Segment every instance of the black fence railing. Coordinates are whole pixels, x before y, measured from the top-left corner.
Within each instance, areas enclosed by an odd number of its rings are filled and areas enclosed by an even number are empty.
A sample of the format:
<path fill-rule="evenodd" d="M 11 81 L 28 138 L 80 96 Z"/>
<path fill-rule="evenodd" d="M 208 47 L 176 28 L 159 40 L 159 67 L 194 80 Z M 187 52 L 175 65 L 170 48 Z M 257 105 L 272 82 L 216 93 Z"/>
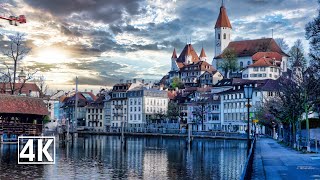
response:
<path fill-rule="evenodd" d="M 251 179 L 252 174 L 253 170 L 253 166 L 254 156 L 256 143 L 256 139 L 255 137 L 252 141 L 250 150 L 249 151 L 247 158 L 242 174 L 240 178 L 240 180 L 244 180 Z"/>

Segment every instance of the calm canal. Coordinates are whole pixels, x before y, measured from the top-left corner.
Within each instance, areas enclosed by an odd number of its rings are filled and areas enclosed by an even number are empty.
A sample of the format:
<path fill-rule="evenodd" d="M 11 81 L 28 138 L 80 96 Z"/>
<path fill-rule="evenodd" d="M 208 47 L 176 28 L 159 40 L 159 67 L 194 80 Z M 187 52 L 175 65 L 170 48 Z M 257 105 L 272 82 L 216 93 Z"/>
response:
<path fill-rule="evenodd" d="M 0 179 L 105 179 L 149 179 L 154 180 L 177 179 L 239 179 L 246 159 L 246 141 L 228 140 L 198 139 L 194 139 L 191 150 L 187 150 L 185 139 L 157 137 L 128 137 L 126 151 L 121 146 L 121 142 L 118 136 L 88 136 L 84 137 L 79 137 L 74 143 L 63 146 L 57 143 L 56 152 L 56 165 L 17 165 L 17 145 L 0 145 Z"/>

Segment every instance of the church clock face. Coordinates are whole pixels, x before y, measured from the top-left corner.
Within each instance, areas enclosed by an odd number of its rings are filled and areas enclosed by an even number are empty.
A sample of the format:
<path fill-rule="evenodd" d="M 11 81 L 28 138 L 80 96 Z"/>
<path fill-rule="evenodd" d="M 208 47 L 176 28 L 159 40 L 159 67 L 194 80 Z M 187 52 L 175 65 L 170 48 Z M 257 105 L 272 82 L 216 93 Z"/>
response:
<path fill-rule="evenodd" d="M 220 47 L 221 43 L 220 45 L 220 41 L 216 41 L 216 46 Z"/>

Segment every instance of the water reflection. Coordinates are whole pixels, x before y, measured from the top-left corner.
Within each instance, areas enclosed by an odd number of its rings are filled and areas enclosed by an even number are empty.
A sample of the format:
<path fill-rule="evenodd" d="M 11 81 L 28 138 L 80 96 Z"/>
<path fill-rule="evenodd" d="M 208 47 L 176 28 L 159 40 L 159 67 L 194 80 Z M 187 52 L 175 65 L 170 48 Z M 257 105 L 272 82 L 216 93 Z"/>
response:
<path fill-rule="evenodd" d="M 19 179 L 26 178 L 55 179 L 96 179 L 100 178 L 109 179 L 239 179 L 245 162 L 246 150 L 246 141 L 221 140 L 199 139 L 195 139 L 190 150 L 186 146 L 185 140 L 176 138 L 149 137 L 145 138 L 139 137 L 127 137 L 126 148 L 122 147 L 119 137 L 115 136 L 88 136 L 79 138 L 72 143 L 65 145 L 58 145 L 56 151 L 56 165 L 17 165 L 17 145 L 1 145 L 0 150 L 1 150 L 0 179 L 11 178 Z"/>

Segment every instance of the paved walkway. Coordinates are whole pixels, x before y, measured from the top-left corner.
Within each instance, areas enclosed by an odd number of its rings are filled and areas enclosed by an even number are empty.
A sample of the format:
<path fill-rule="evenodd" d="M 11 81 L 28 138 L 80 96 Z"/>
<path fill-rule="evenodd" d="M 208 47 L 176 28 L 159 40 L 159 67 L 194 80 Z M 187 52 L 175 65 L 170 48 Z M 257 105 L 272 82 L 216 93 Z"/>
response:
<path fill-rule="evenodd" d="M 314 179 L 320 179 L 320 154 L 303 154 L 301 153 L 278 144 L 275 140 L 267 138 L 261 138 L 257 141 L 253 167 L 253 172 L 252 179 L 264 179 L 268 180 L 281 179 L 291 179 L 289 180 L 297 179 L 301 180 Z"/>

